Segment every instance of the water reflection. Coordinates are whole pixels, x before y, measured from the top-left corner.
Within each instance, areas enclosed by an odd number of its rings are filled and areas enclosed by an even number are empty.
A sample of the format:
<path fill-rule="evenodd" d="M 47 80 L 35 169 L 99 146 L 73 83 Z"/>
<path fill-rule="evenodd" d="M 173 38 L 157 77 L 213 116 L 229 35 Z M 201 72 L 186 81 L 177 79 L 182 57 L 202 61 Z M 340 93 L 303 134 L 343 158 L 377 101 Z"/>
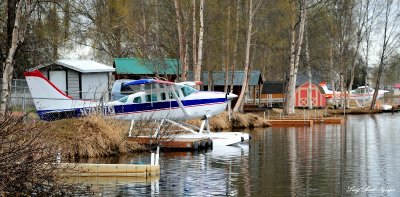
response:
<path fill-rule="evenodd" d="M 222 149 L 198 153 L 184 152 L 162 152 L 161 157 L 161 174 L 156 190 L 153 183 L 144 182 L 140 184 L 134 183 L 121 184 L 117 186 L 103 186 L 102 193 L 113 194 L 176 196 L 400 196 L 400 128 L 400 113 L 388 114 L 346 116 L 346 124 L 340 125 L 315 125 L 314 127 L 272 128 L 248 130 L 254 137 L 249 144 L 237 147 L 226 147 Z M 136 161 L 149 162 L 148 153 L 139 155 L 131 155 L 113 162 L 121 162 Z"/>
<path fill-rule="evenodd" d="M 236 147 L 226 147 L 208 152 L 203 152 L 198 154 L 192 153 L 188 153 L 184 156 L 180 156 L 173 152 L 163 153 L 162 157 L 163 161 L 161 166 L 162 172 L 160 183 L 163 194 L 170 196 L 206 196 L 225 195 L 234 196 L 238 195 L 236 183 L 239 179 L 249 179 L 249 169 L 248 160 L 249 146 L 247 145 Z"/>

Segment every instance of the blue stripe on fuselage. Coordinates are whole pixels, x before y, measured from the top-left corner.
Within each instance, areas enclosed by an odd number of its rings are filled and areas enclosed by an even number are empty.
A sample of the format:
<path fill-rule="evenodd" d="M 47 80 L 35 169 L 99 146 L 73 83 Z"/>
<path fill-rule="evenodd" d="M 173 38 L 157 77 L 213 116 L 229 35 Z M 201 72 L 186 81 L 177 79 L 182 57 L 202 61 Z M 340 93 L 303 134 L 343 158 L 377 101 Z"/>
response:
<path fill-rule="evenodd" d="M 104 107 L 103 112 L 108 115 L 119 115 L 131 113 L 142 113 L 146 111 L 154 111 L 167 109 L 171 108 L 175 108 L 179 107 L 177 101 L 165 101 L 163 102 L 144 103 L 121 105 L 117 105 L 113 106 L 113 111 L 108 109 L 107 107 Z M 53 116 L 59 116 L 59 114 L 64 114 L 68 113 L 69 116 L 77 117 L 84 116 L 85 112 L 89 112 L 94 111 L 95 108 L 72 108 L 74 109 L 67 110 L 65 109 L 61 111 L 53 110 L 38 110 L 37 112 L 39 116 L 42 120 L 51 120 L 60 119 L 64 118 L 64 115 L 59 118 Z M 216 103 L 225 102 L 228 100 L 225 98 L 215 98 L 213 99 L 209 99 L 187 100 L 182 100 L 182 104 L 186 107 L 191 107 L 199 105 L 213 104 Z"/>

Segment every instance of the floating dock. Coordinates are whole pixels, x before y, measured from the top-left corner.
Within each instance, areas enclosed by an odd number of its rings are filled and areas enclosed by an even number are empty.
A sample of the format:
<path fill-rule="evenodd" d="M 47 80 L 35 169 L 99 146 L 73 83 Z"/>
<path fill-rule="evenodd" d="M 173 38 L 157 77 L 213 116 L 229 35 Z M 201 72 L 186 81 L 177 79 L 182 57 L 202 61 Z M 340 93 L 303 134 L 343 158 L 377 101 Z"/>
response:
<path fill-rule="evenodd" d="M 193 150 L 212 149 L 213 143 L 211 139 L 206 137 L 192 138 L 167 137 L 161 137 L 157 138 L 145 136 L 139 136 L 135 137 L 128 137 L 128 140 L 131 141 L 136 142 L 142 145 L 149 147 L 154 146 L 154 147 L 158 145 L 162 148 L 165 149 L 174 149 L 189 150 Z"/>
<path fill-rule="evenodd" d="M 286 119 L 272 120 L 268 120 L 272 127 L 278 127 L 289 126 L 287 127 L 296 126 L 312 126 L 315 124 L 342 124 L 344 121 L 343 117 L 330 117 L 326 118 L 319 118 L 301 119 Z"/>
<path fill-rule="evenodd" d="M 314 118 L 310 119 L 311 121 L 312 119 L 315 124 L 321 123 L 326 124 L 340 124 L 344 123 L 344 118 L 342 117 L 328 117 L 326 118 Z"/>
<path fill-rule="evenodd" d="M 278 120 L 268 120 L 268 121 L 271 125 L 271 127 L 281 127 L 302 126 L 307 126 L 312 127 L 313 125 L 313 121 L 311 120 L 301 120 L 291 119 L 293 120 L 285 119 L 282 119 Z"/>
<path fill-rule="evenodd" d="M 160 172 L 160 165 L 153 165 L 131 164 L 99 164 L 77 163 L 60 163 L 56 165 L 60 168 L 64 169 L 63 175 L 68 176 L 72 176 L 95 177 L 142 177 L 159 176 Z"/>

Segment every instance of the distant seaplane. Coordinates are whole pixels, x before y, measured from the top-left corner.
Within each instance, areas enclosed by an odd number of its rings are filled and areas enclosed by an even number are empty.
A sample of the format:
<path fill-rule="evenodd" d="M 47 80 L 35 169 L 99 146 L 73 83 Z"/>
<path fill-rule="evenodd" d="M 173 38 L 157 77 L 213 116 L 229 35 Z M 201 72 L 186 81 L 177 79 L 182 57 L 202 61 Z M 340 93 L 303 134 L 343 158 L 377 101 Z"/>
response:
<path fill-rule="evenodd" d="M 356 89 L 355 90 L 351 90 L 349 94 L 348 92 L 343 93 L 339 91 L 335 91 L 329 90 L 325 82 L 322 82 L 318 84 L 322 87 L 325 92 L 326 98 L 328 102 L 334 102 L 334 98 L 336 98 L 336 100 L 346 97 L 346 98 L 351 100 L 355 100 L 358 106 L 360 107 L 364 104 L 363 103 L 372 99 L 375 91 L 374 89 L 368 86 L 360 86 Z M 377 99 L 379 99 L 383 97 L 385 93 L 389 92 L 390 91 L 382 90 L 378 90 Z M 360 105 L 359 102 L 363 102 Z"/>
<path fill-rule="evenodd" d="M 224 145 L 230 145 L 249 140 L 251 135 L 240 132 L 220 132 L 216 133 L 210 132 L 208 119 L 213 116 L 225 111 L 228 103 L 237 97 L 237 95 L 230 93 L 203 91 L 198 91 L 190 86 L 201 84 L 201 82 L 183 82 L 177 83 L 155 79 L 146 79 L 127 81 L 122 86 L 141 86 L 140 91 L 134 93 L 123 97 L 115 101 L 105 103 L 89 100 L 75 99 L 67 95 L 46 78 L 39 70 L 29 71 L 24 73 L 26 79 L 39 117 L 43 120 L 51 120 L 65 118 L 86 116 L 99 111 L 107 117 L 128 120 L 150 120 L 148 119 L 160 120 L 162 125 L 166 121 L 177 125 L 191 133 L 184 136 L 189 137 L 199 137 L 199 135 L 216 139 Z M 181 121 L 199 118 L 203 120 L 200 128 L 197 131 L 174 121 Z M 217 144 L 214 139 L 214 145 L 219 145 Z"/>

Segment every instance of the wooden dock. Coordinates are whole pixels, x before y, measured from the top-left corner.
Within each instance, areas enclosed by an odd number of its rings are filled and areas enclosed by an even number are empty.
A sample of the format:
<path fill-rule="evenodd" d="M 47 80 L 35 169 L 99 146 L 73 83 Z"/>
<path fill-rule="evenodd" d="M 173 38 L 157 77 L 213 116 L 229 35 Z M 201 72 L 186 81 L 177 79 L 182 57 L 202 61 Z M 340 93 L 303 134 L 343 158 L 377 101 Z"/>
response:
<path fill-rule="evenodd" d="M 160 166 L 158 165 L 129 164 L 100 164 L 78 163 L 60 163 L 56 165 L 60 168 L 64 169 L 63 175 L 68 176 L 72 176 L 95 177 L 142 177 L 159 176 L 160 172 Z"/>
<path fill-rule="evenodd" d="M 324 124 L 340 124 L 344 123 L 344 118 L 342 117 L 328 117 L 326 118 L 314 118 L 310 119 L 311 121 L 312 119 L 315 124 L 321 123 Z"/>
<path fill-rule="evenodd" d="M 286 119 L 272 120 L 268 120 L 272 127 L 281 127 L 285 126 L 289 127 L 296 126 L 312 126 L 315 124 L 342 124 L 344 121 L 343 117 L 330 117 L 326 118 L 320 118 L 302 119 Z"/>
<path fill-rule="evenodd" d="M 172 149 L 191 150 L 195 150 L 212 149 L 212 144 L 213 146 L 212 140 L 209 138 L 204 137 L 194 138 L 190 138 L 168 137 L 164 137 L 156 138 L 145 136 L 139 136 L 135 137 L 129 137 L 128 140 L 139 143 L 139 144 L 150 147 L 159 145 L 161 148 L 166 149 Z"/>
<path fill-rule="evenodd" d="M 283 119 L 279 120 L 268 120 L 268 121 L 271 125 L 271 127 L 284 127 L 301 126 L 307 126 L 312 127 L 313 125 L 313 121 L 311 120 L 298 120 L 294 119 L 292 120 L 286 119 Z"/>
<path fill-rule="evenodd" d="M 145 183 L 150 185 L 151 184 L 160 180 L 160 175 L 153 175 L 149 177 L 137 176 L 138 177 L 117 176 L 113 176 L 109 177 L 103 176 L 71 176 L 65 177 L 65 179 L 68 183 L 79 184 L 83 184 L 95 186 L 110 184 L 124 184 Z"/>

